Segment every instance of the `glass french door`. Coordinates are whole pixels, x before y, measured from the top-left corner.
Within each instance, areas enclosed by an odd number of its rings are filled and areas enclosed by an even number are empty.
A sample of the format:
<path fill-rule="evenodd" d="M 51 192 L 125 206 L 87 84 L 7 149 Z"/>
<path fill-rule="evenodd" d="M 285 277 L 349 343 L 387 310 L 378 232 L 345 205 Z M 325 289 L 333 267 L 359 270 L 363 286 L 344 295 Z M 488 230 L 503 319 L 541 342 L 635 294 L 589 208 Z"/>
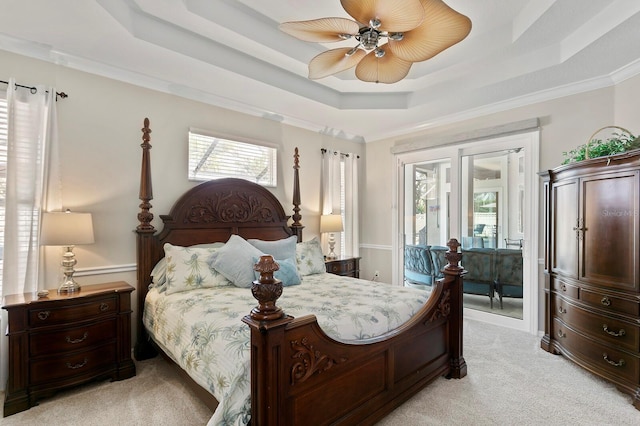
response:
<path fill-rule="evenodd" d="M 536 133 L 512 136 L 485 141 L 399 154 L 398 190 L 398 277 L 403 285 L 429 289 L 428 277 L 415 272 L 416 264 L 409 259 L 407 264 L 404 255 L 421 249 L 430 255 L 433 279 L 437 279 L 443 262 L 441 255 L 449 238 L 456 238 L 461 243 L 463 254 L 462 265 L 467 271 L 463 298 L 466 316 L 534 332 L 537 328 L 537 206 L 538 180 L 537 175 L 538 137 Z"/>

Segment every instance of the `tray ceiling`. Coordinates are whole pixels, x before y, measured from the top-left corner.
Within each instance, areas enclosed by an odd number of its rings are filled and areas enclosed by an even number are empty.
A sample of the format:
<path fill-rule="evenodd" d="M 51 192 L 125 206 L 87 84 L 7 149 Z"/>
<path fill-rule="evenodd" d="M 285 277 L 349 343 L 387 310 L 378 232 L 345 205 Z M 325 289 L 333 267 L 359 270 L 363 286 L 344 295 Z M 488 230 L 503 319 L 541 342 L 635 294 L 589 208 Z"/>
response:
<path fill-rule="evenodd" d="M 307 64 L 316 54 L 340 44 L 305 43 L 279 31 L 279 22 L 338 16 L 349 18 L 337 0 L 312 1 L 292 0 L 35 0 L 4 0 L 0 24 L 0 49 L 6 50 L 184 97 L 256 115 L 348 139 L 368 141 L 405 134 L 435 124 L 450 122 L 610 85 L 640 73 L 640 3 L 636 0 L 593 1 L 573 0 L 447 0 L 448 5 L 471 18 L 473 27 L 468 38 L 432 59 L 413 66 L 407 78 L 392 85 L 365 83 L 356 79 L 352 69 L 320 80 L 307 79 Z"/>

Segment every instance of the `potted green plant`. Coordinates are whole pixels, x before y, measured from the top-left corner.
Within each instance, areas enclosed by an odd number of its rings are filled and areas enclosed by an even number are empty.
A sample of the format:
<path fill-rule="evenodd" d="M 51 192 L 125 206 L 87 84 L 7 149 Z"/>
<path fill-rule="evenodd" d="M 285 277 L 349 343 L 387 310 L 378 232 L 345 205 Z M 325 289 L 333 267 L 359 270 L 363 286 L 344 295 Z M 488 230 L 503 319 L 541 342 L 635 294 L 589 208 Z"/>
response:
<path fill-rule="evenodd" d="M 635 149 L 640 148 L 640 138 L 636 137 L 629 131 L 623 128 L 616 126 L 606 126 L 596 131 L 590 138 L 587 144 L 581 145 L 574 149 L 567 152 L 563 152 L 564 160 L 561 164 L 567 164 L 580 161 L 587 159 L 613 155 L 629 151 Z M 601 132 L 608 129 L 613 129 L 609 137 L 603 139 L 594 137 Z"/>

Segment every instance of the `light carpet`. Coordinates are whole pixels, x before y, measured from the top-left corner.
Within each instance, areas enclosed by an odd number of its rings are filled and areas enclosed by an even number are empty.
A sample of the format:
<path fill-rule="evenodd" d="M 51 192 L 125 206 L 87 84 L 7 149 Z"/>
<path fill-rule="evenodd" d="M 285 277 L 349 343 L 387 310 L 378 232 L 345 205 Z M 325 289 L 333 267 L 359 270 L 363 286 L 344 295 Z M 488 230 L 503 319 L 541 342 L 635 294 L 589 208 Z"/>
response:
<path fill-rule="evenodd" d="M 617 391 L 614 386 L 583 370 L 560 356 L 554 356 L 540 349 L 538 337 L 523 332 L 471 320 L 464 320 L 464 352 L 469 374 L 461 380 L 450 380 L 439 378 L 380 422 L 382 426 L 439 425 L 640 425 L 640 412 L 633 408 L 630 396 Z M 0 420 L 2 426 L 35 425 L 99 426 L 106 425 L 205 425 L 212 414 L 181 382 L 176 372 L 163 359 L 159 358 L 136 363 L 137 373 L 135 377 L 124 381 L 95 383 L 58 394 L 27 411 Z"/>

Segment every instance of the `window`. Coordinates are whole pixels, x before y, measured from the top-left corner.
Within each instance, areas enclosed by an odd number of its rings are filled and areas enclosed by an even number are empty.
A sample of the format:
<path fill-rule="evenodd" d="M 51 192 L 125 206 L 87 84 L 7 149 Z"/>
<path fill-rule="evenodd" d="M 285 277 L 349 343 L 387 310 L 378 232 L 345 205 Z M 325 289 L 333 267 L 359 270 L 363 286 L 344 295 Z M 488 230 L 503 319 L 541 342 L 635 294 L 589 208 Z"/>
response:
<path fill-rule="evenodd" d="M 277 187 L 277 148 L 250 142 L 243 142 L 227 139 L 205 134 L 201 131 L 189 131 L 189 179 L 200 181 L 231 177 L 245 179 L 269 187 Z"/>
<path fill-rule="evenodd" d="M 2 288 L 4 241 L 5 207 L 6 187 L 7 155 L 8 127 L 8 119 L 7 102 L 4 97 L 0 97 L 0 291 Z"/>

